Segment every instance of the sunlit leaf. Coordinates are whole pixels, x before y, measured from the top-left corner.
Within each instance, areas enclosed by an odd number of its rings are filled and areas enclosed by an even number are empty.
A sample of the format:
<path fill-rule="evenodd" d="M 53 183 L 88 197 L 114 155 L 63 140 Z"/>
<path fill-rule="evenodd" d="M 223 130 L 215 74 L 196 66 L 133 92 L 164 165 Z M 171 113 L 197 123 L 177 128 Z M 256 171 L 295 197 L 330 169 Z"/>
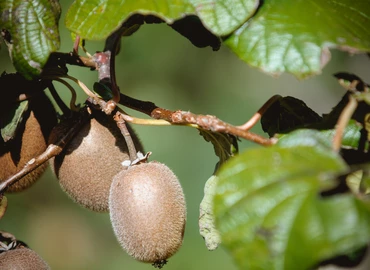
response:
<path fill-rule="evenodd" d="M 172 24 L 176 20 L 183 18 L 187 15 L 197 15 L 208 30 L 217 35 L 226 35 L 233 31 L 254 14 L 258 6 L 259 0 L 232 0 L 220 1 L 198 0 L 178 0 L 174 1 L 158 0 L 144 1 L 102 0 L 93 0 L 89 1 L 77 0 L 71 6 L 67 13 L 66 22 L 68 28 L 72 31 L 87 39 L 104 39 L 116 29 L 133 14 L 153 15 L 161 19 L 168 24 Z"/>
<path fill-rule="evenodd" d="M 321 140 L 320 134 L 314 145 L 310 146 L 317 136 L 312 133 L 313 140 L 295 140 L 295 144 L 287 142 L 291 140 L 285 136 L 285 141 L 278 145 L 268 148 L 251 149 L 231 159 L 221 167 L 214 202 L 214 212 L 216 219 L 216 226 L 221 235 L 223 244 L 231 253 L 240 269 L 308 269 L 323 260 L 342 254 L 347 254 L 367 244 L 370 239 L 370 216 L 367 206 L 360 202 L 351 193 L 340 194 L 324 197 L 320 196 L 321 192 L 333 188 L 338 184 L 336 176 L 344 173 L 349 169 L 337 153 L 332 152 L 326 142 Z"/>
<path fill-rule="evenodd" d="M 209 30 L 218 35 L 224 35 L 228 34 L 250 18 L 255 12 L 257 8 L 260 1 L 258 0 L 224 0 L 220 1 L 204 0 L 190 0 L 194 7 L 195 7 L 196 13 L 201 19 L 203 23 Z"/>
<path fill-rule="evenodd" d="M 0 1 L 0 25 L 2 29 L 9 32 L 11 40 L 7 40 L 8 48 L 14 65 L 17 71 L 21 73 L 25 78 L 30 79 L 40 74 L 51 52 L 55 51 L 60 47 L 58 25 L 61 9 L 58 0 L 37 0 L 33 1 L 11 0 L 6 1 Z"/>
<path fill-rule="evenodd" d="M 336 48 L 348 51 L 352 53 L 370 51 L 370 4 L 369 0 L 361 1 L 342 0 L 332 1 L 313 0 L 309 1 L 301 0 L 292 1 L 288 0 L 265 0 L 255 16 L 232 34 L 226 41 L 227 45 L 242 59 L 251 65 L 271 74 L 276 75 L 286 71 L 300 78 L 319 73 L 330 59 L 329 48 Z"/>
<path fill-rule="evenodd" d="M 119 28 L 122 23 L 131 15 L 135 13 L 139 13 L 145 15 L 155 15 L 168 23 L 172 23 L 176 19 L 180 18 L 195 11 L 193 7 L 187 0 L 178 0 L 169 2 L 165 0 L 154 1 L 134 1 L 112 0 L 91 0 L 89 1 L 77 0 L 69 8 L 66 18 L 66 24 L 69 29 L 84 38 L 93 40 L 104 39 L 115 30 Z"/>

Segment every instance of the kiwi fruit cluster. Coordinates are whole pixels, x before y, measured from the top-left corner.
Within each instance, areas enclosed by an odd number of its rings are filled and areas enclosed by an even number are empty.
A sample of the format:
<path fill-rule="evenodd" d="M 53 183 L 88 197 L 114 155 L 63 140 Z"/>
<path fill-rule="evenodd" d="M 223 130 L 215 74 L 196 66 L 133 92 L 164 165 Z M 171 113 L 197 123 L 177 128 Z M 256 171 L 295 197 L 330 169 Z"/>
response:
<path fill-rule="evenodd" d="M 52 129 L 57 124 L 57 119 L 55 109 L 45 93 L 41 92 L 30 99 L 27 111 L 22 116 L 22 120 L 13 138 L 5 143 L 1 137 L 0 140 L 0 182 L 4 181 L 11 176 L 21 170 L 28 161 L 44 152 L 47 147 L 48 138 Z M 8 188 L 6 192 L 19 192 L 31 186 L 41 175 L 45 170 L 47 166 L 46 162 L 39 167 Z M 9 106 L 1 106 L 0 115 L 4 115 Z"/>
<path fill-rule="evenodd" d="M 61 187 L 75 202 L 88 209 L 99 212 L 109 212 L 114 232 L 118 241 L 127 253 L 139 261 L 151 263 L 159 268 L 182 246 L 186 220 L 186 206 L 183 191 L 177 177 L 166 165 L 156 162 L 146 162 L 147 156 L 131 160 L 136 154 L 128 153 L 134 148 L 143 153 L 143 148 L 137 136 L 131 128 L 127 125 L 131 140 L 126 142 L 127 137 L 122 136 L 121 131 L 112 117 L 97 111 L 92 111 L 91 118 L 78 132 L 59 155 L 50 160 L 51 166 L 59 181 Z M 50 143 L 57 138 L 59 133 L 63 133 L 68 125 L 62 123 L 55 127 L 50 137 Z"/>
<path fill-rule="evenodd" d="M 84 207 L 97 212 L 108 212 L 108 204 L 109 190 L 113 178 L 122 168 L 121 162 L 129 159 L 128 149 L 124 138 L 112 117 L 98 111 L 93 111 L 91 120 L 84 124 L 81 128 L 60 154 L 50 160 L 51 167 L 59 181 L 61 187 L 75 202 Z M 129 128 L 132 137 L 136 147 L 139 151 L 143 151 L 142 145 L 133 130 Z M 63 128 L 59 127 L 62 123 L 54 129 L 49 139 L 51 144 L 56 133 L 63 132 Z"/>
<path fill-rule="evenodd" d="M 154 266 L 160 267 L 181 247 L 184 234 L 186 219 L 186 207 L 185 200 L 182 188 L 176 176 L 166 165 L 156 162 L 151 162 L 130 166 L 127 170 L 123 170 L 114 177 L 110 190 L 109 203 L 110 217 L 114 232 L 120 244 L 127 253 L 139 261 L 153 263 Z"/>
<path fill-rule="evenodd" d="M 168 258 L 175 254 L 182 244 L 186 220 L 186 207 L 184 195 L 179 181 L 175 174 L 164 164 L 157 162 L 146 162 L 147 156 L 132 160 L 132 148 L 140 152 L 144 152 L 142 145 L 137 136 L 128 124 L 127 129 L 133 142 L 127 142 L 113 118 L 100 111 L 91 110 L 91 116 L 87 122 L 82 125 L 60 154 L 51 159 L 49 163 L 58 180 L 61 187 L 75 202 L 84 207 L 97 212 L 109 212 L 113 229 L 118 241 L 126 252 L 139 261 L 150 263 L 157 267 L 162 267 L 166 262 Z M 55 110 L 45 94 L 31 102 L 28 111 L 24 116 L 23 125 L 9 145 L 2 143 L 0 151 L 0 181 L 7 178 L 23 168 L 26 162 L 44 152 L 48 144 L 53 144 L 61 138 L 61 134 L 65 134 L 71 126 L 68 119 L 56 125 L 57 120 Z M 48 265 L 33 251 L 25 247 L 0 252 L 0 269 L 49 269 Z M 27 188 L 39 177 L 48 165 L 44 164 L 10 187 L 7 191 L 18 191 Z M 50 113 L 45 112 L 46 107 L 50 109 Z M 41 116 L 38 110 L 42 111 Z"/>
<path fill-rule="evenodd" d="M 34 251 L 30 249 L 25 247 L 13 249 L 0 253 L 0 270 L 19 270 L 23 269 L 32 270 L 50 270 L 50 268 L 46 262 Z"/>

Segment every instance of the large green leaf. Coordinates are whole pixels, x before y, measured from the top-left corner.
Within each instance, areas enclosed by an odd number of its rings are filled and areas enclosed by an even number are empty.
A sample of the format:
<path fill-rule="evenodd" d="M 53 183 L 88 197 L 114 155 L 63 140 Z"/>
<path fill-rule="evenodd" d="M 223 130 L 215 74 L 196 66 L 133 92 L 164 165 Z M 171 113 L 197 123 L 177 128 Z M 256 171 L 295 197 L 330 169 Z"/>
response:
<path fill-rule="evenodd" d="M 130 16 L 135 13 L 146 15 L 155 15 L 162 19 L 168 23 L 172 23 L 176 19 L 183 17 L 187 14 L 191 14 L 194 10 L 191 4 L 185 0 L 176 0 L 170 2 L 166 0 L 154 0 L 150 1 L 138 0 L 140 1 L 133 0 L 129 1 L 121 0 L 92 0 L 88 1 L 80 0 L 76 0 L 69 8 L 66 18 L 66 26 L 72 31 L 78 34 L 84 39 L 97 40 L 105 38 L 115 30 Z"/>
<path fill-rule="evenodd" d="M 51 52 L 55 51 L 60 47 L 58 25 L 61 9 L 58 0 L 38 0 L 32 1 L 10 0 L 0 1 L 0 24 L 1 28 L 9 32 L 11 40 L 7 40 L 8 47 L 14 66 L 25 78 L 30 79 L 40 74 Z"/>
<path fill-rule="evenodd" d="M 76 0 L 71 6 L 67 13 L 66 22 L 67 27 L 72 31 L 78 34 L 85 39 L 96 40 L 105 38 L 115 30 L 133 14 L 154 15 L 165 21 L 166 23 L 171 24 L 176 20 L 182 18 L 187 15 L 198 15 L 206 27 L 212 32 L 217 35 L 223 35 L 228 34 L 237 28 L 245 21 L 252 16 L 258 6 L 259 0 L 232 0 L 220 1 L 198 0 L 176 0 L 172 1 L 162 0 L 139 1 L 135 0 L 94 0 L 88 1 L 80 0 Z"/>
<path fill-rule="evenodd" d="M 312 147 L 312 140 L 303 140 L 301 144 L 290 144 L 286 136 L 285 143 L 268 148 L 251 149 L 231 159 L 221 167 L 214 200 L 214 212 L 216 220 L 216 227 L 222 236 L 222 242 L 229 250 L 236 261 L 240 269 L 308 269 L 323 260 L 341 254 L 346 254 L 368 243 L 370 239 L 370 216 L 367 206 L 360 202 L 351 193 L 333 195 L 328 197 L 321 197 L 321 192 L 335 187 L 338 183 L 335 176 L 346 172 L 348 168 L 339 155 L 331 151 L 326 142 L 322 143 L 319 138 Z M 316 134 L 311 134 L 314 139 Z"/>
<path fill-rule="evenodd" d="M 258 0 L 220 0 L 216 1 L 212 0 L 190 0 L 194 7 L 197 15 L 199 16 L 203 23 L 210 31 L 219 36 L 228 34 L 239 27 L 243 23 L 249 19 L 255 12 L 257 8 L 260 1 Z"/>
<path fill-rule="evenodd" d="M 251 65 L 271 74 L 279 74 L 283 72 L 290 72 L 301 78 L 310 75 L 320 73 L 321 69 L 330 60 L 330 53 L 328 48 L 337 48 L 353 52 L 370 51 L 370 0 L 357 1 L 349 0 L 309 0 L 265 0 L 255 16 L 229 37 L 226 43 L 239 57 Z"/>
<path fill-rule="evenodd" d="M 288 134 L 279 136 L 278 145 L 284 147 L 293 147 L 298 146 L 303 144 L 307 146 L 315 147 L 318 142 L 322 145 L 326 145 L 329 150 L 332 145 L 333 140 L 336 130 L 334 129 L 330 129 L 319 131 L 311 129 L 298 129 Z M 354 120 L 350 120 L 347 126 L 344 131 L 342 139 L 342 147 L 354 149 L 357 149 L 359 146 L 361 138 L 361 133 L 362 127 L 355 122 Z M 324 149 L 325 152 L 328 149 Z"/>

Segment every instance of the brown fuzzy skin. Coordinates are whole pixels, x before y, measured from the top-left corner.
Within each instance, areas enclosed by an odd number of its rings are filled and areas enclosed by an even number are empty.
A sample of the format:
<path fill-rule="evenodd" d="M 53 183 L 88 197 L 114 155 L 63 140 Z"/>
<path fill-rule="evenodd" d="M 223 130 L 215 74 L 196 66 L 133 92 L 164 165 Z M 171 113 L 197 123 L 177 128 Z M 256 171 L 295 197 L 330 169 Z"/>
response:
<path fill-rule="evenodd" d="M 177 178 L 174 174 L 166 165 L 156 162 L 151 162 L 132 166 L 116 175 L 111 186 L 109 201 L 110 213 L 110 218 L 116 237 L 121 245 L 129 255 L 140 261 L 154 263 L 164 261 L 173 255 L 181 247 L 183 238 L 186 220 L 186 207 L 185 200 L 182 188 Z"/>
<path fill-rule="evenodd" d="M 126 142 L 115 122 L 111 116 L 104 115 L 101 113 L 94 113 L 94 118 L 82 127 L 78 134 L 74 137 L 61 154 L 50 160 L 51 166 L 56 175 L 63 190 L 76 202 L 84 207 L 97 212 L 108 212 L 108 201 L 110 185 L 114 176 L 123 169 L 121 162 L 129 159 Z M 141 144 L 135 133 L 131 130 L 131 135 L 138 151 L 143 151 Z"/>
<path fill-rule="evenodd" d="M 6 251 L 0 254 L 0 269 L 3 270 L 49 270 L 50 268 L 46 262 L 35 252 L 28 248 L 17 248 L 17 249 Z"/>
<path fill-rule="evenodd" d="M 30 109 L 24 116 L 24 120 L 21 126 L 17 132 L 15 138 L 5 143 L 0 138 L 0 183 L 22 169 L 26 163 L 46 150 L 48 138 L 52 128 L 57 122 L 56 113 L 51 103 L 43 93 L 30 100 L 29 109 Z M 22 178 L 17 182 L 8 188 L 7 192 L 19 192 L 31 186 L 40 177 L 47 167 L 48 163 L 45 163 L 36 169 Z"/>

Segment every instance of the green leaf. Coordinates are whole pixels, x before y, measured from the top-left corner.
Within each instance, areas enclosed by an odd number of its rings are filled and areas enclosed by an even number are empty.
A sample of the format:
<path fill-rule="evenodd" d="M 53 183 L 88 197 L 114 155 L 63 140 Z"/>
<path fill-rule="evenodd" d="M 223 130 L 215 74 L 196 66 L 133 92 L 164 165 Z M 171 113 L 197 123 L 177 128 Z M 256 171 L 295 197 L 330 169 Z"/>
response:
<path fill-rule="evenodd" d="M 85 39 L 94 40 L 104 39 L 115 30 L 117 30 L 124 21 L 135 12 L 144 15 L 154 15 L 162 19 L 167 23 L 173 23 L 175 19 L 177 19 L 191 13 L 195 10 L 187 0 L 177 0 L 169 2 L 166 0 L 139 1 L 109 0 L 92 0 L 88 1 L 80 0 L 76 0 L 70 7 L 66 16 L 66 24 L 69 29 Z"/>
<path fill-rule="evenodd" d="M 315 147 L 319 141 L 321 146 L 327 146 L 322 150 L 326 151 L 331 149 L 333 140 L 336 130 L 334 129 L 319 131 L 311 129 L 298 129 L 286 135 L 281 135 L 277 144 L 281 147 L 294 147 L 298 145 L 303 145 Z M 354 120 L 350 120 L 349 123 L 345 129 L 342 140 L 342 146 L 357 149 L 359 145 L 361 138 L 361 133 L 362 127 Z"/>
<path fill-rule="evenodd" d="M 183 18 L 188 15 L 197 15 L 203 23 L 205 27 L 215 35 L 225 35 L 230 33 L 251 17 L 255 12 L 259 4 L 259 0 L 231 0 L 221 1 L 199 0 L 178 0 L 174 1 L 160 0 L 143 1 L 105 0 L 94 0 L 88 1 L 80 0 L 76 0 L 71 6 L 67 13 L 66 24 L 69 29 L 84 38 L 94 40 L 105 39 L 109 34 L 118 29 L 132 14 L 153 15 L 161 19 L 168 24 L 172 24 L 177 20 Z"/>
<path fill-rule="evenodd" d="M 276 145 L 269 148 L 257 149 L 251 149 L 229 160 L 219 171 L 219 178 L 214 199 L 214 212 L 216 220 L 216 226 L 221 235 L 223 244 L 231 253 L 240 269 L 308 269 L 323 260 L 342 254 L 346 254 L 367 244 L 370 239 L 370 217 L 367 206 L 360 202 L 351 193 L 323 197 L 319 194 L 323 191 L 331 189 L 337 185 L 336 176 L 344 173 L 349 169 L 339 155 L 329 150 L 326 144 L 317 140 L 315 146 L 311 147 L 309 143 L 303 141 L 302 144 L 280 146 Z"/>
<path fill-rule="evenodd" d="M 3 139 L 4 142 L 6 142 L 14 137 L 17 129 L 22 121 L 24 113 L 27 111 L 28 107 L 28 100 L 23 101 L 18 103 L 15 103 L 11 108 L 11 110 L 7 111 L 0 115 L 0 127 L 1 135 Z"/>
<path fill-rule="evenodd" d="M 349 147 L 355 149 L 357 149 L 360 143 L 362 126 L 358 124 L 356 120 L 350 120 L 347 126 L 344 131 L 342 139 L 342 146 Z M 325 130 L 321 131 L 322 134 L 327 137 L 328 141 L 332 142 L 333 139 L 336 131 L 335 129 L 331 129 L 329 130 Z"/>
<path fill-rule="evenodd" d="M 3 217 L 6 211 L 7 207 L 7 198 L 4 196 L 0 194 L 0 220 Z"/>
<path fill-rule="evenodd" d="M 37 76 L 42 72 L 42 68 L 46 63 L 50 53 L 55 51 L 60 47 L 58 25 L 61 9 L 58 1 L 54 0 L 38 0 L 32 1 L 12 0 L 0 1 L 0 24 L 2 29 L 6 29 L 10 34 L 11 40 L 7 41 L 8 48 L 15 68 L 27 79 L 31 79 Z"/>
<path fill-rule="evenodd" d="M 337 48 L 353 53 L 370 50 L 370 4 L 368 0 L 361 1 L 343 0 L 334 1 L 310 0 L 312 1 L 298 0 L 294 1 L 288 0 L 265 0 L 255 16 L 232 34 L 226 41 L 227 45 L 242 59 L 251 65 L 273 75 L 277 75 L 283 72 L 289 72 L 300 78 L 319 73 L 330 59 L 329 48 Z"/>
<path fill-rule="evenodd" d="M 215 226 L 215 223 L 213 211 L 213 199 L 216 189 L 218 178 L 217 176 L 213 175 L 207 181 L 205 185 L 204 192 L 204 196 L 202 201 L 200 205 L 199 222 L 199 228 L 201 236 L 204 238 L 206 246 L 210 251 L 214 250 L 218 247 L 221 242 L 221 237 Z"/>
<path fill-rule="evenodd" d="M 237 139 L 235 136 L 227 134 L 216 132 L 212 132 L 207 130 L 199 129 L 200 134 L 207 142 L 211 142 L 212 143 L 214 147 L 215 153 L 219 158 L 219 162 L 217 163 L 215 171 L 217 171 L 219 167 L 220 166 L 231 157 L 238 152 L 238 148 Z"/>
<path fill-rule="evenodd" d="M 213 33 L 220 36 L 228 34 L 235 30 L 243 23 L 253 16 L 259 4 L 260 0 L 224 0 L 220 1 L 206 0 L 189 0 L 195 8 L 197 14 L 200 18 L 205 26 Z"/>
<path fill-rule="evenodd" d="M 316 151 L 322 151 L 324 152 L 331 151 L 331 138 L 323 134 L 316 130 L 308 129 L 300 129 L 292 132 L 286 135 L 281 136 L 278 142 L 277 141 L 277 146 L 284 148 L 290 148 L 306 146 L 309 147 L 315 147 Z"/>

